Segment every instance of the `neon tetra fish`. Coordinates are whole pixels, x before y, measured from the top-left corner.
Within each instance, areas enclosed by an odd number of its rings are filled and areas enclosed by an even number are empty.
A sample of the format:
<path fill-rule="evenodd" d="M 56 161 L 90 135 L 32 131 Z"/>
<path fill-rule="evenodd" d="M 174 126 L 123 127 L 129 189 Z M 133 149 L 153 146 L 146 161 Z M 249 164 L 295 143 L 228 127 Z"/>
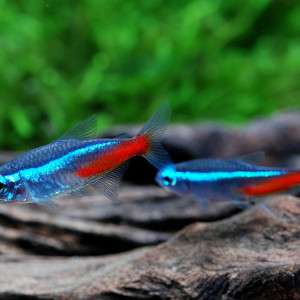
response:
<path fill-rule="evenodd" d="M 273 168 L 260 166 L 254 164 L 263 158 L 263 152 L 258 152 L 234 159 L 200 159 L 167 166 L 160 170 L 156 176 L 156 181 L 163 187 L 170 191 L 183 196 L 187 196 L 197 200 L 206 207 L 210 202 L 223 201 L 230 201 L 240 205 L 243 201 L 283 191 L 288 189 L 300 183 L 300 171 L 280 168 Z"/>
<path fill-rule="evenodd" d="M 70 194 L 84 195 L 96 190 L 116 202 L 117 200 L 119 182 L 126 169 L 128 159 L 137 155 L 143 156 L 153 165 L 159 169 L 172 162 L 161 145 L 160 140 L 169 122 L 171 111 L 167 103 L 158 109 L 137 135 L 132 138 L 127 138 L 123 135 L 113 139 L 95 139 L 96 133 L 96 119 L 92 117 L 69 130 L 57 140 L 47 145 L 29 151 L 0 167 L 0 202 L 26 201 L 49 205 L 56 205 L 49 199 Z"/>

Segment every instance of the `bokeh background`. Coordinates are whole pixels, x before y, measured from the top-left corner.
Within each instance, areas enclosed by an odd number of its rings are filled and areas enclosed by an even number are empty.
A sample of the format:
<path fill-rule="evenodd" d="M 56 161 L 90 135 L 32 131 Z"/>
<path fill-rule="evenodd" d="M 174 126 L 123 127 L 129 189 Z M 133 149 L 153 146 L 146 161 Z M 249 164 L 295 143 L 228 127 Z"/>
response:
<path fill-rule="evenodd" d="M 97 115 L 100 130 L 106 130 L 115 124 L 142 123 L 164 102 L 170 101 L 173 111 L 172 122 L 189 122 L 203 120 L 219 120 L 233 124 L 240 124 L 256 116 L 267 115 L 284 108 L 296 108 L 300 101 L 300 2 L 295 0 L 247 0 L 243 1 L 223 0 L 153 0 L 149 1 L 93 0 L 78 1 L 74 0 L 8 1 L 2 0 L 0 4 L 0 148 L 10 150 L 25 150 L 51 141 L 68 129 L 93 114 Z"/>

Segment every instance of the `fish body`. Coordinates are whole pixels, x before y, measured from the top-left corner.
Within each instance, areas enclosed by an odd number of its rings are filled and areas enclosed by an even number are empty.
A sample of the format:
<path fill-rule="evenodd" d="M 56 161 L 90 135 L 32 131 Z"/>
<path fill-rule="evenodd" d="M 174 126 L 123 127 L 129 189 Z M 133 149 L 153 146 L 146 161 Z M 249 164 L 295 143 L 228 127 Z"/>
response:
<path fill-rule="evenodd" d="M 57 140 L 47 145 L 29 151 L 0 167 L 0 201 L 4 202 L 21 201 L 28 201 L 51 205 L 51 198 L 72 194 L 85 195 L 97 190 L 116 202 L 119 182 L 126 169 L 128 159 L 137 155 L 143 156 L 156 167 L 160 168 L 172 162 L 160 144 L 160 140 L 170 118 L 170 110 L 169 105 L 165 104 L 158 110 L 135 137 L 126 139 L 123 135 L 118 138 L 108 139 L 94 139 L 96 122 L 94 116 L 74 127 Z"/>
<path fill-rule="evenodd" d="M 282 191 L 288 189 L 297 184 L 300 184 L 300 172 L 296 170 L 292 170 L 280 168 L 271 168 L 249 163 L 257 160 L 257 158 L 262 156 L 262 153 L 256 153 L 236 159 L 200 159 L 167 166 L 160 170 L 156 176 L 156 182 L 168 190 L 177 194 L 190 197 L 205 205 L 210 202 L 225 201 L 243 201 L 253 197 L 258 197 Z"/>

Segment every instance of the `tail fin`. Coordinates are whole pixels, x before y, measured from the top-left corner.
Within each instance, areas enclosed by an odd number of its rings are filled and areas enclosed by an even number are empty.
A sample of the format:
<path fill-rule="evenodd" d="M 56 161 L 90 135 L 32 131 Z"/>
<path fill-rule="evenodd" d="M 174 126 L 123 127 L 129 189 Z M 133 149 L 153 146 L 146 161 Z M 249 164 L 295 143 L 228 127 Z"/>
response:
<path fill-rule="evenodd" d="M 138 134 L 145 136 L 148 144 L 148 150 L 144 157 L 154 166 L 159 170 L 165 166 L 173 163 L 168 153 L 164 149 L 161 144 L 161 140 L 162 136 L 166 129 L 170 121 L 171 111 L 169 103 L 165 103 L 156 111 L 144 126 Z"/>

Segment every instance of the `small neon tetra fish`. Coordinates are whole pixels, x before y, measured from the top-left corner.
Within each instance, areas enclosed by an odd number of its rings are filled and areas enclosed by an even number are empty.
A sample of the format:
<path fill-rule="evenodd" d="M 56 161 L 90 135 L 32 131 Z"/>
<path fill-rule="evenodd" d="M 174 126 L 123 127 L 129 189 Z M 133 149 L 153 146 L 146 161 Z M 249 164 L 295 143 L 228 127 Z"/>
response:
<path fill-rule="evenodd" d="M 126 169 L 128 159 L 137 155 L 143 156 L 153 165 L 159 169 L 171 163 L 171 159 L 161 145 L 160 140 L 169 122 L 171 112 L 168 102 L 159 108 L 136 136 L 132 138 L 127 138 L 123 135 L 112 139 L 95 139 L 96 133 L 96 122 L 95 117 L 89 118 L 68 131 L 57 140 L 47 145 L 29 151 L 0 167 L 0 202 L 26 201 L 52 206 L 56 204 L 49 199 L 71 194 L 86 195 L 96 190 L 116 202 L 117 200 L 119 182 Z"/>
<path fill-rule="evenodd" d="M 199 159 L 171 165 L 165 167 L 158 172 L 156 176 L 156 182 L 166 189 L 179 195 L 191 197 L 199 202 L 206 208 L 210 202 L 229 201 L 239 205 L 243 201 L 283 191 L 288 189 L 300 183 L 300 171 L 280 168 L 263 167 L 256 164 L 262 160 L 264 155 L 262 151 L 233 159 Z"/>

